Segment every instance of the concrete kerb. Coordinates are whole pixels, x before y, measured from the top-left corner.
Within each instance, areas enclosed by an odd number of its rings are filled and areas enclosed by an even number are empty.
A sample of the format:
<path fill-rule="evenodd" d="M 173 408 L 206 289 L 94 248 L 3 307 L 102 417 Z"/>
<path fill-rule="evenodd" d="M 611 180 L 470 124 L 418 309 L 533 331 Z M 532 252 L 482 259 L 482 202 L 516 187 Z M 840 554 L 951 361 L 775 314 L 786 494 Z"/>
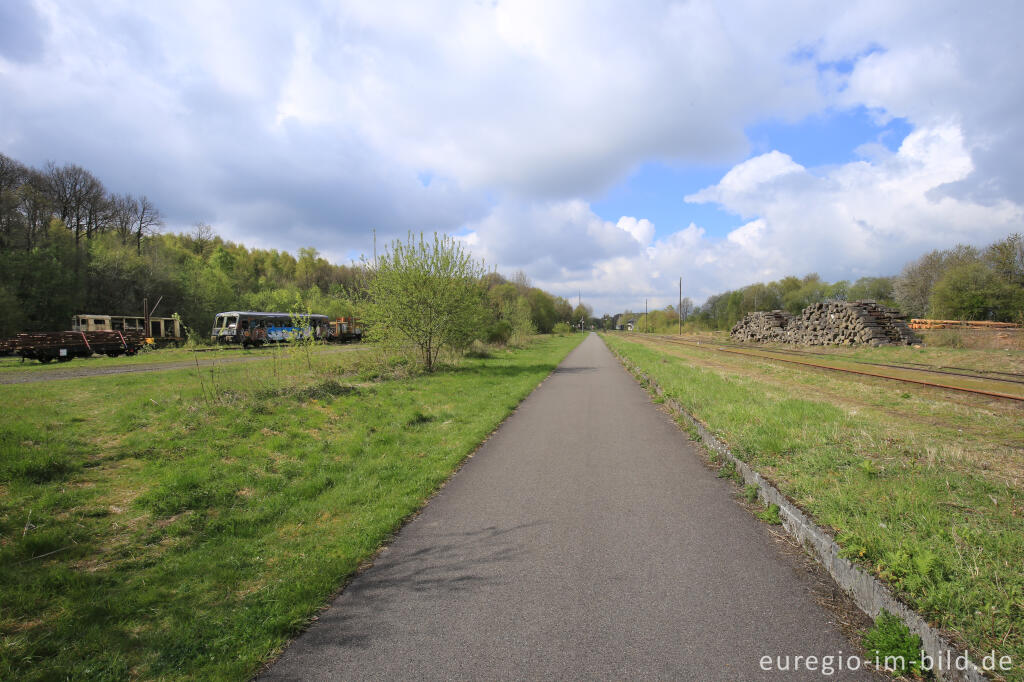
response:
<path fill-rule="evenodd" d="M 743 461 L 739 459 L 698 420 L 673 399 L 667 396 L 658 383 L 632 362 L 613 350 L 623 366 L 658 396 L 664 399 L 664 404 L 692 424 L 701 438 L 704 446 L 720 455 L 726 461 L 731 461 L 746 483 L 756 485 L 762 500 L 767 504 L 777 504 L 783 527 L 795 539 L 826 569 L 840 587 L 849 594 L 863 611 L 874 619 L 884 609 L 900 618 L 912 632 L 920 636 L 924 651 L 936 661 L 942 661 L 943 669 L 933 671 L 938 679 L 956 681 L 980 682 L 988 679 L 980 668 L 968 659 L 966 670 L 957 670 L 955 664 L 957 657 L 965 655 L 963 651 L 958 652 L 938 631 L 930 626 L 919 614 L 892 595 L 888 588 L 875 578 L 839 554 L 840 549 L 831 536 L 813 522 L 770 483 Z M 952 669 L 947 670 L 946 657 L 952 654 Z"/>

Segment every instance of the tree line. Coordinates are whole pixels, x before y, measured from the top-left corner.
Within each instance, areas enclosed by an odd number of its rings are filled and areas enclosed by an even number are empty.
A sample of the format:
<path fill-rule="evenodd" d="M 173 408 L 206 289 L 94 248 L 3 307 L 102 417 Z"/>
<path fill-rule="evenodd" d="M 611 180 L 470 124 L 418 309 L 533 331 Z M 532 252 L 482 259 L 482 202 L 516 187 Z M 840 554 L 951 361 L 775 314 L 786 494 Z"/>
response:
<path fill-rule="evenodd" d="M 185 234 L 163 233 L 164 221 L 158 208 L 146 196 L 111 193 L 93 173 L 77 165 L 48 163 L 41 169 L 32 168 L 0 153 L 0 338 L 20 332 L 67 329 L 74 314 L 142 315 L 144 299 L 152 306 L 160 299 L 157 316 L 179 313 L 186 325 L 205 337 L 217 312 L 240 309 L 283 311 L 310 311 L 334 317 L 361 315 L 368 299 L 373 272 L 372 264 L 364 262 L 340 265 L 330 263 L 313 247 L 300 248 L 296 255 L 283 251 L 251 248 L 222 239 L 209 225 L 199 222 Z M 489 271 L 480 278 L 486 294 L 487 314 L 479 320 L 479 337 L 499 342 L 534 331 L 551 332 L 558 323 L 569 323 L 590 312 L 534 286 L 521 271 L 510 278 Z"/>
<path fill-rule="evenodd" d="M 689 329 L 729 329 L 748 313 L 756 311 L 784 310 L 797 315 L 811 303 L 869 299 L 899 310 L 908 317 L 962 320 L 985 320 L 1024 323 L 1024 235 L 1012 234 L 983 248 L 960 244 L 950 249 L 932 251 L 905 265 L 899 275 L 884 277 L 866 277 L 853 281 L 825 282 L 816 272 L 800 278 L 792 276 L 768 283 L 757 283 L 711 296 L 701 306 L 696 306 L 688 299 L 683 299 L 682 316 Z M 679 317 L 674 304 L 646 314 L 627 311 L 609 318 L 605 323 L 609 329 L 635 319 L 637 329 L 668 333 L 677 330 Z"/>

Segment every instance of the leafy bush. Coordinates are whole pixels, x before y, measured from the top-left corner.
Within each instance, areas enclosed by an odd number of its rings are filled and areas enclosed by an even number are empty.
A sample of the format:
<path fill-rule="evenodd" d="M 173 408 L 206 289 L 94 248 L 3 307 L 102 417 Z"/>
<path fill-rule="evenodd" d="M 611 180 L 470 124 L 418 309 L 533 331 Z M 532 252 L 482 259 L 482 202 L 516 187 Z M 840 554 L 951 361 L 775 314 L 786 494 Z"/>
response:
<path fill-rule="evenodd" d="M 559 322 L 554 325 L 552 329 L 552 333 L 561 336 L 565 336 L 569 334 L 573 331 L 569 324 L 565 322 Z"/>
<path fill-rule="evenodd" d="M 918 675 L 921 671 L 920 653 L 922 644 L 920 636 L 912 634 L 907 626 L 897 617 L 883 609 L 877 618 L 874 627 L 864 635 L 864 646 L 872 660 L 876 660 L 882 665 L 895 672 L 902 673 L 910 671 Z"/>

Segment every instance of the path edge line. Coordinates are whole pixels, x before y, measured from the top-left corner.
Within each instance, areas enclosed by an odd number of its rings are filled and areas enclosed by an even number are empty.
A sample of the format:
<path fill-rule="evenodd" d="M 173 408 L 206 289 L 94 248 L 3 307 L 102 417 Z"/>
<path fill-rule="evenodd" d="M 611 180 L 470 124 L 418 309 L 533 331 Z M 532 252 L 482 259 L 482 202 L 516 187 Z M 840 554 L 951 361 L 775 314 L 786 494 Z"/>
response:
<path fill-rule="evenodd" d="M 822 565 L 840 588 L 849 594 L 857 605 L 873 619 L 884 609 L 900 618 L 912 632 L 920 636 L 923 650 L 934 660 L 946 661 L 946 655 L 951 651 L 953 656 L 962 655 L 938 630 L 930 626 L 921 615 L 898 599 L 879 580 L 839 554 L 840 548 L 830 535 L 811 520 L 773 485 L 745 462 L 741 460 L 699 420 L 674 399 L 667 395 L 657 382 L 632 361 L 609 347 L 626 370 L 651 392 L 664 400 L 664 404 L 694 426 L 704 445 L 732 463 L 742 476 L 745 483 L 757 486 L 762 500 L 767 504 L 777 504 L 784 529 Z M 956 682 L 983 682 L 989 679 L 975 663 L 968 658 L 966 670 L 944 669 L 934 671 L 938 679 Z"/>

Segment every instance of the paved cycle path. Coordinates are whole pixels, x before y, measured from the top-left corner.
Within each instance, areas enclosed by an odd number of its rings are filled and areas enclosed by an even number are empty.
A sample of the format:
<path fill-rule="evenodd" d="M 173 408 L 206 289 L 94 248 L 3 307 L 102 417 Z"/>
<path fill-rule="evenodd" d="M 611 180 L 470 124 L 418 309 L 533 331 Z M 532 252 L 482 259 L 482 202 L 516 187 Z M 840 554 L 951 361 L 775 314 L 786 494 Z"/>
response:
<path fill-rule="evenodd" d="M 701 464 L 687 439 L 620 365 L 598 336 L 592 334 L 553 372 L 363 574 L 356 578 L 310 629 L 297 639 L 260 680 L 466 679 L 868 679 L 868 674 L 844 671 L 829 678 L 816 671 L 764 673 L 758 665 L 762 656 L 848 655 L 854 648 L 832 623 L 830 614 L 814 602 L 806 579 L 779 551 L 762 525 L 732 499 L 729 486 Z"/>

